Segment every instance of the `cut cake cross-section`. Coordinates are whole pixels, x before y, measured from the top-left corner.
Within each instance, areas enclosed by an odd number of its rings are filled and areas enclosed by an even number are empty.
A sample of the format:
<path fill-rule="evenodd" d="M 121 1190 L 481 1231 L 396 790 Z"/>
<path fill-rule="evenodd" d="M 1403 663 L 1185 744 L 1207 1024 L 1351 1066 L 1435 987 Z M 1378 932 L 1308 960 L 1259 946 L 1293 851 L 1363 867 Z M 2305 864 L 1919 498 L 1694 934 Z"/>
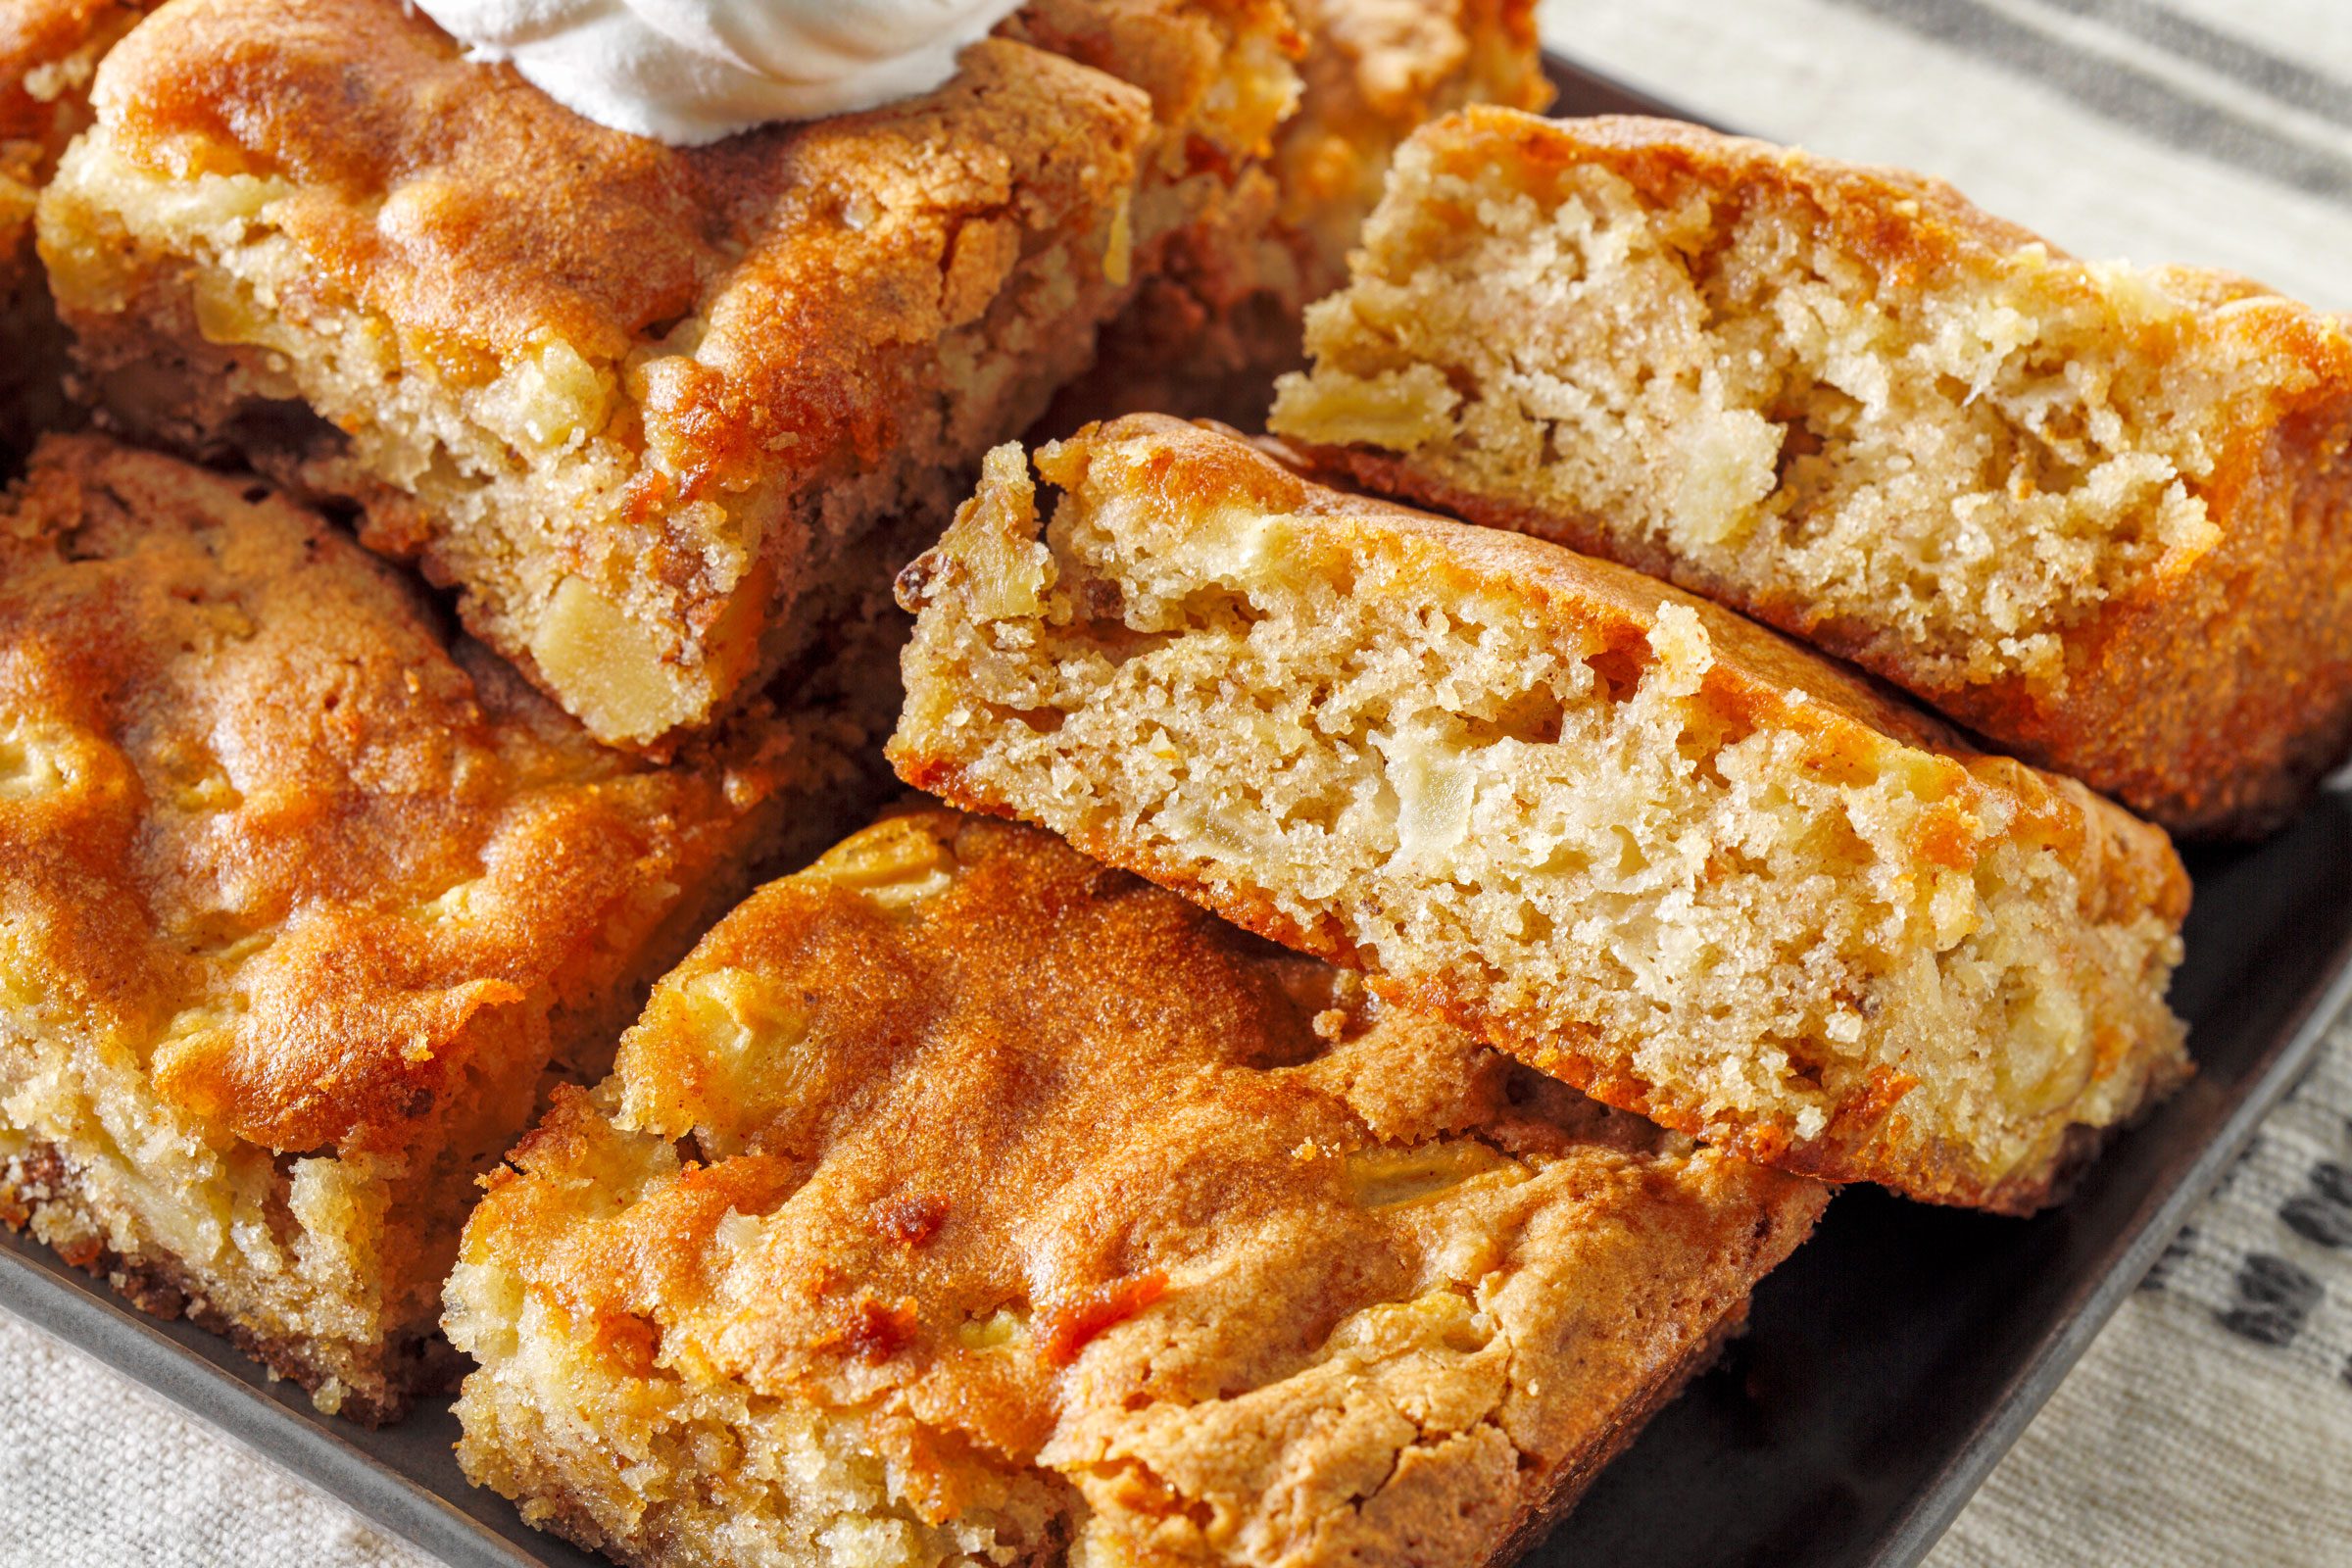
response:
<path fill-rule="evenodd" d="M 1369 973 L 1392 999 L 1443 1011 L 1602 1101 L 1808 1175 L 1877 1181 L 1924 1199 L 2021 1211 L 2045 1202 L 2081 1149 L 2183 1076 L 2182 1029 L 2164 1004 L 2189 884 L 2164 834 L 2073 782 L 1970 750 L 1941 724 L 1761 627 L 1639 574 L 1522 535 L 1451 521 L 1317 486 L 1231 433 L 1139 415 L 1042 451 L 1038 468 L 1062 493 L 1043 537 L 1034 485 L 1017 449 L 1001 449 L 952 531 L 902 576 L 901 602 L 920 613 L 903 663 L 908 698 L 890 751 L 902 777 L 959 805 L 1041 822 L 1091 855 L 1178 888 L 1259 933 Z"/>
<path fill-rule="evenodd" d="M 1484 523 L 1518 528 L 1661 575 L 1865 665 L 2027 760 L 2077 777 L 2178 832 L 2249 835 L 2278 824 L 2352 745 L 2352 339 L 2340 318 L 2210 270 L 2083 263 L 1969 205 L 1944 184 L 1655 120 L 1550 121 L 1473 110 L 1427 126 L 1401 154 L 1344 291 L 1309 312 L 1310 371 L 1284 381 L 1271 427 L 1358 483 Z"/>

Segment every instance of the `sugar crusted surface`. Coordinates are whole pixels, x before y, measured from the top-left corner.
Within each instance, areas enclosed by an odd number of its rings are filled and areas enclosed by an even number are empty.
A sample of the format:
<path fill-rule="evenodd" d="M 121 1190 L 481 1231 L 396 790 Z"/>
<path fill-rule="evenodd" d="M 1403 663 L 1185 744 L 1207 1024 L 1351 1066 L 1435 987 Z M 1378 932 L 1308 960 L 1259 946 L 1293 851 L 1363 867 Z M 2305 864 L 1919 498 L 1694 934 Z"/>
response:
<path fill-rule="evenodd" d="M 1749 1286 L 1803 1237 L 1826 1195 L 1584 1101 L 1442 1025 L 1383 1007 L 1353 976 L 1272 947 L 1035 830 L 931 808 L 888 818 L 746 903 L 662 983 L 601 1090 L 567 1096 L 490 1186 L 449 1288 L 452 1337 L 479 1362 L 461 1402 L 467 1473 L 521 1499 L 525 1514 L 634 1564 L 738 1561 L 907 1564 L 1094 1561 L 1481 1564 L 1524 1544 L 1742 1310 Z"/>

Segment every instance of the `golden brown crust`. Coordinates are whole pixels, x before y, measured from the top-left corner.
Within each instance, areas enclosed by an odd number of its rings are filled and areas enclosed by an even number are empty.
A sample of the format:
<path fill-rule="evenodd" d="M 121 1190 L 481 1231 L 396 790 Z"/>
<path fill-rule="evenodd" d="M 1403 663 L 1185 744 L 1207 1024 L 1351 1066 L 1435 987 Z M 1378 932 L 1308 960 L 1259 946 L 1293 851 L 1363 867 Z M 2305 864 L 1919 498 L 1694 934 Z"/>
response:
<path fill-rule="evenodd" d="M 703 369 L 649 411 L 647 438 L 673 457 L 678 496 L 709 493 L 760 447 L 783 438 L 876 448 L 898 404 L 860 360 L 870 346 L 928 340 L 956 310 L 953 245 L 1001 246 L 986 219 L 967 236 L 954 220 L 1030 199 L 1012 181 L 1037 145 L 1079 135 L 1106 136 L 1111 158 L 1138 118 L 1117 84 L 1023 49 L 983 44 L 941 94 L 860 117 L 762 129 L 703 149 L 679 149 L 597 125 L 565 110 L 508 71 L 474 66 L 424 17 L 384 0 L 191 0 L 119 50 L 102 78 L 97 105 L 130 159 L 160 172 L 217 172 L 224 159 L 244 172 L 287 177 L 299 187 L 276 220 L 336 288 L 407 329 L 505 363 L 551 336 L 595 359 L 618 358 L 647 341 L 655 324 L 726 305 Z M 899 243 L 860 248 L 849 240 L 860 220 L 881 221 Z M 839 210 L 855 190 L 873 204 L 863 216 Z M 377 222 L 374 202 L 390 202 L 400 220 Z"/>
<path fill-rule="evenodd" d="M 644 505 L 672 506 L 741 484 L 758 452 L 804 443 L 837 461 L 869 460 L 892 444 L 913 368 L 874 357 L 894 345 L 925 346 L 985 297 L 1024 208 L 1052 204 L 1052 193 L 1022 188 L 1043 148 L 1085 139 L 1113 167 L 1141 133 L 1139 106 L 1115 82 L 1014 46 L 978 45 L 955 83 L 927 99 L 843 120 L 762 129 L 705 149 L 678 149 L 592 124 L 505 71 L 474 66 L 425 18 L 383 0 L 190 0 L 113 56 L 97 103 L 132 160 L 160 172 L 217 172 L 221 165 L 291 179 L 299 189 L 274 218 L 335 290 L 408 330 L 502 365 L 552 337 L 593 360 L 618 359 L 660 337 L 656 327 L 690 314 L 711 318 L 711 336 L 646 399 L 644 443 L 662 450 L 671 472 L 643 475 Z M 378 203 L 400 213 L 396 225 L 376 221 Z"/>
<path fill-rule="evenodd" d="M 888 819 L 738 909 L 661 988 L 598 1099 L 567 1097 L 491 1182 L 451 1288 L 453 1329 L 485 1362 L 466 1390 L 468 1466 L 536 1465 L 530 1494 L 633 1560 L 664 1563 L 684 1517 L 667 1478 L 641 1470 L 634 1497 L 557 1456 L 491 1451 L 532 1362 L 572 1365 L 571 1396 L 610 1413 L 613 1454 L 645 1442 L 636 1413 L 711 1388 L 852 1420 L 902 1466 L 899 1506 L 948 1527 L 1000 1477 L 1054 1477 L 1059 1518 L 994 1544 L 1026 1560 L 1062 1561 L 1062 1543 L 1143 1561 L 1481 1563 L 1536 1527 L 1740 1315 L 1751 1283 L 1802 1239 L 1826 1195 L 1581 1102 L 1444 1027 L 1384 1010 L 1345 975 L 1271 948 L 1039 832 L 924 807 Z M 504 1341 L 514 1314 L 564 1349 Z"/>
<path fill-rule="evenodd" d="M 1303 446 L 1304 458 L 1360 485 L 1494 526 L 1524 530 L 1667 577 L 1871 668 L 2032 763 L 2077 777 L 2179 833 L 2250 838 L 2278 825 L 2352 746 L 2352 342 L 2340 320 L 2227 272 L 2169 267 L 2144 275 L 2178 307 L 2137 325 L 2120 348 L 2154 374 L 2176 374 L 2186 396 L 2215 381 L 2231 389 L 2218 428 L 2205 438 L 2211 468 L 2187 483 L 2219 529 L 2210 545 L 2062 625 L 2064 680 L 2015 675 L 1984 682 L 1942 676 L 1870 618 L 1834 614 L 1806 593 L 1709 567 L 1662 541 L 1635 538 L 1603 518 L 1569 515 L 1460 482 L 1433 462 L 1364 446 Z M 1807 230 L 1894 297 L 2001 277 L 2029 248 L 2038 264 L 2072 260 L 2029 231 L 1979 210 L 1944 183 L 1906 171 L 1852 165 L 1673 122 L 1622 117 L 1557 122 L 1473 110 L 1427 142 L 1445 170 L 1517 161 L 1538 182 L 1578 167 L 1601 168 L 1626 182 L 1644 206 L 1666 213 L 1704 197 L 1727 229 L 1747 204 L 1774 203 L 1808 214 Z M 2053 289 L 2084 299 L 2106 286 L 2080 270 Z"/>
<path fill-rule="evenodd" d="M 604 750 L 477 647 L 451 640 L 417 591 L 322 520 L 258 484 L 87 437 L 49 437 L 0 518 L 0 1062 L 36 1119 L 1 1130 L 51 1142 L 88 1199 L 91 1163 L 164 1155 L 96 1142 L 71 1105 L 103 1099 L 120 1049 L 160 1122 L 208 1148 L 335 1161 L 400 1189 L 425 1258 L 389 1247 L 377 1262 L 393 1276 L 452 1245 L 475 1137 L 501 1142 L 528 1116 L 538 1071 L 556 1054 L 595 1072 L 647 963 L 661 963 L 692 934 L 672 929 L 779 834 L 795 792 L 846 788 L 852 773 L 814 725 L 759 717 L 665 768 Z M 117 1232 L 145 1237 L 139 1260 L 205 1279 L 226 1312 L 234 1293 L 199 1259 L 173 1259 L 153 1215 L 134 1213 Z M 275 1323 L 246 1319 L 260 1340 L 286 1338 Z M 372 1281 L 390 1298 L 414 1280 Z"/>
<path fill-rule="evenodd" d="M 313 515 L 250 484 L 82 437 L 45 446 L 8 517 L 0 568 L 0 685 L 21 745 L 61 771 L 58 784 L 8 803 L 9 905 L 55 1004 L 126 1026 L 184 1007 L 207 968 L 189 951 L 268 938 L 236 971 L 237 1026 L 166 1051 L 155 1062 L 160 1089 L 222 1132 L 283 1150 L 400 1144 L 463 1073 L 468 1021 L 543 991 L 587 988 L 603 927 L 640 887 L 699 862 L 734 820 L 729 790 L 757 798 L 779 783 L 783 760 L 753 757 L 741 774 L 647 768 L 601 750 L 474 655 L 450 649 L 422 601 Z M 419 920 L 417 910 L 461 887 L 473 914 L 463 921 Z"/>
<path fill-rule="evenodd" d="M 501 69 L 469 64 L 432 24 L 391 0 L 188 0 L 157 18 L 108 63 L 99 92 L 101 130 L 46 209 L 52 269 L 93 390 L 121 418 L 188 447 L 239 447 L 282 478 L 367 506 L 366 541 L 463 588 L 466 621 L 610 741 L 657 749 L 701 726 L 808 644 L 824 596 L 869 585 L 874 529 L 907 512 L 941 515 L 985 445 L 1026 424 L 1089 357 L 1095 328 L 1157 261 L 1165 233 L 1257 155 L 1291 82 L 1274 0 L 1051 0 L 965 52 L 958 74 L 936 92 L 860 115 L 759 129 L 705 148 L 678 150 L 589 124 Z M 159 191 L 220 190 L 246 174 L 252 220 L 192 234 L 172 228 Z M 272 431 L 307 401 L 328 423 Z M 1144 89 L 1080 61 L 1105 52 Z"/>

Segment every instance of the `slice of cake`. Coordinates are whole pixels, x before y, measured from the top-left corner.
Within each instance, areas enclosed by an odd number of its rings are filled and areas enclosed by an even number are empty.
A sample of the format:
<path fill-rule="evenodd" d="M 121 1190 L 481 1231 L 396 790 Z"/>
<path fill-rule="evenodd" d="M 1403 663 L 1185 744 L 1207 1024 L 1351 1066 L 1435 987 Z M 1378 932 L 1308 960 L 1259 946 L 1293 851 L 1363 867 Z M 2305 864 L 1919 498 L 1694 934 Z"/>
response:
<path fill-rule="evenodd" d="M 478 647 L 449 639 L 431 609 L 388 565 L 265 486 L 86 437 L 48 438 L 0 514 L 0 1214 L 162 1315 L 191 1314 L 312 1390 L 321 1407 L 380 1420 L 452 1370 L 428 1344 L 475 1177 L 529 1124 L 549 1063 L 593 1080 L 650 983 L 747 884 L 753 859 L 826 843 L 858 788 L 844 715 L 760 712 L 661 767 L 602 748 Z"/>
<path fill-rule="evenodd" d="M 35 252 L 34 216 L 37 197 L 70 139 L 87 120 L 89 83 L 98 62 L 154 0 L 11 0 L 0 8 L 0 466 L 23 453 L 35 433 L 62 420 L 67 409 L 63 391 L 65 348 Z"/>
<path fill-rule="evenodd" d="M 1516 1556 L 1743 1316 L 1750 1288 L 1808 1233 L 1826 1193 L 1590 1102 L 1437 1022 L 1383 1008 L 1352 975 L 1268 946 L 1042 833 L 931 808 L 885 820 L 744 904 L 663 981 L 594 1095 L 569 1090 L 489 1182 L 448 1289 L 450 1336 L 477 1361 L 459 1403 L 466 1474 L 519 1500 L 526 1518 L 642 1568 L 699 1565 L 1404 1564 L 1467 1568 Z"/>
<path fill-rule="evenodd" d="M 2163 834 L 2074 783 L 1970 750 L 1938 723 L 1763 629 L 1645 577 L 1535 539 L 1438 518 L 1316 486 L 1232 434 L 1139 415 L 1041 452 L 1038 468 L 1062 494 L 1046 530 L 1018 449 L 992 454 L 983 487 L 943 541 L 901 577 L 901 602 L 920 612 L 904 666 L 908 699 L 890 751 L 903 778 L 957 804 L 1042 822 L 1091 855 L 1175 887 L 1260 934 L 1367 972 L 1389 998 L 1444 1013 L 1598 1099 L 1773 1164 L 1837 1180 L 1872 1179 L 1924 1199 L 2020 1211 L 2046 1201 L 2073 1153 L 2183 1076 L 2182 1029 L 2163 1003 L 2189 886 Z"/>
<path fill-rule="evenodd" d="M 100 70 L 96 124 L 72 150 L 42 203 L 42 248 L 90 390 L 119 422 L 196 451 L 229 447 L 305 491 L 359 500 L 363 541 L 460 588 L 465 621 L 607 741 L 656 749 L 702 725 L 811 643 L 816 626 L 904 560 L 894 520 L 937 534 L 984 448 L 1026 425 L 1091 358 L 1096 326 L 1124 303 L 1161 235 L 1263 144 L 1297 91 L 1283 12 L 1269 0 L 1052 0 L 1022 24 L 1136 62 L 1139 85 L 1012 36 L 981 41 L 938 91 L 872 111 L 681 150 L 590 124 L 499 67 L 467 63 L 456 43 L 397 0 L 179 0 L 139 27 Z"/>
<path fill-rule="evenodd" d="M 2032 761 L 2071 774 L 2180 832 L 2252 834 L 2281 819 L 2352 744 L 2352 343 L 2341 320 L 2223 273 L 2081 262 L 1972 207 L 1941 183 L 1643 119 L 1553 122 L 1474 111 L 1428 127 L 1403 154 L 1346 290 L 1311 313 L 1312 371 L 1283 384 L 1272 426 L 1360 482 L 1483 522 L 1523 529 L 1669 577 L 1860 662 Z"/>
<path fill-rule="evenodd" d="M 1302 47 L 1298 103 L 1276 133 L 1271 158 L 1235 182 L 1235 198 L 1173 231 L 1167 256 L 1140 281 L 1136 297 L 1103 332 L 1096 368 L 1061 395 L 1040 428 L 1063 434 L 1094 418 L 1134 411 L 1211 416 L 1254 428 L 1263 422 L 1275 375 L 1302 364 L 1300 313 L 1346 281 L 1347 255 L 1377 201 L 1392 157 L 1406 135 L 1437 114 L 1473 102 L 1538 109 L 1548 101 L 1532 0 L 1293 0 Z"/>

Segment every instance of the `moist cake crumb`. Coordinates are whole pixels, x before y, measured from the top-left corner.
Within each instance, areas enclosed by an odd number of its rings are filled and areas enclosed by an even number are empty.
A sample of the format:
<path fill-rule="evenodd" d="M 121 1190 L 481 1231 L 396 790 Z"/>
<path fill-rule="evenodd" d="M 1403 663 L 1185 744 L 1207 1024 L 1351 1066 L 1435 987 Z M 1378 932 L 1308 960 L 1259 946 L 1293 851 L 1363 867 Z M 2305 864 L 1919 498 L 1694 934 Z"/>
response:
<path fill-rule="evenodd" d="M 1184 891 L 1258 933 L 1367 972 L 1392 999 L 1443 1011 L 1605 1102 L 1809 1175 L 1881 1182 L 1922 1199 L 2020 1210 L 2044 1203 L 2082 1147 L 2185 1075 L 2180 1026 L 2164 1004 L 2189 884 L 2164 834 L 2073 782 L 1970 750 L 1952 730 L 1828 661 L 1672 587 L 1536 539 L 1436 517 L 1315 485 L 1232 433 L 1140 415 L 1090 429 L 1036 460 L 1060 496 L 1048 521 L 1019 449 L 1001 448 L 953 530 L 902 577 L 902 602 L 918 612 L 892 759 L 905 780 L 964 807 L 1039 821 L 1094 856 Z"/>
<path fill-rule="evenodd" d="M 2352 341 L 2339 319 L 2225 273 L 2078 261 L 1928 179 L 1642 118 L 1556 122 L 1477 109 L 1426 126 L 1401 155 L 1344 289 L 1309 315 L 1310 370 L 1283 381 L 1271 426 L 1357 483 L 1488 524 L 1519 528 L 1662 575 L 1865 665 L 2028 760 L 2079 778 L 2177 831 L 2251 835 L 2278 824 L 2352 745 Z"/>

